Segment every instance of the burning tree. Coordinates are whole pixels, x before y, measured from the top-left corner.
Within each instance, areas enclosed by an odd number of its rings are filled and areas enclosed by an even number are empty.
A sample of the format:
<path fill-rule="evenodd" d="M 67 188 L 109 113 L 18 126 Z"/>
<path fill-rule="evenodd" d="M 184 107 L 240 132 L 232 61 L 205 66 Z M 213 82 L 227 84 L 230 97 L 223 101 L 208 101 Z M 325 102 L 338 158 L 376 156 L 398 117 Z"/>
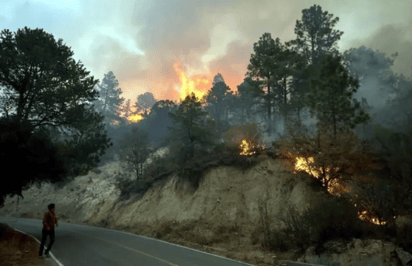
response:
<path fill-rule="evenodd" d="M 382 166 L 376 153 L 371 146 L 364 142 L 360 142 L 354 134 L 350 131 L 338 133 L 335 138 L 333 131 L 327 126 L 321 126 L 316 135 L 310 136 L 306 133 L 297 133 L 292 126 L 288 126 L 286 137 L 279 141 L 282 154 L 287 160 L 294 173 L 302 171 L 306 172 L 318 180 L 325 187 L 329 193 L 341 196 L 344 192 L 350 192 L 351 200 L 359 210 L 359 219 L 368 220 L 376 224 L 385 224 L 384 220 L 390 219 L 394 214 L 390 212 L 392 204 L 387 200 L 391 198 L 387 192 L 384 198 L 378 195 L 377 191 L 385 191 L 386 187 L 370 185 L 376 183 L 376 179 L 369 174 L 375 170 L 380 170 Z M 370 189 L 365 191 L 365 183 Z M 345 193 L 345 198 L 349 195 Z"/>
<path fill-rule="evenodd" d="M 305 171 L 322 182 L 329 192 L 338 191 L 344 188 L 343 181 L 353 178 L 355 175 L 360 176 L 374 169 L 380 169 L 380 166 L 374 162 L 375 156 L 371 147 L 364 143 L 360 143 L 357 138 L 353 133 L 348 131 L 337 134 L 336 141 L 333 135 L 328 133 L 328 127 L 321 126 L 316 135 L 311 137 L 304 130 L 302 134 L 295 131 L 292 124 L 287 127 L 287 133 L 284 138 L 280 140 L 281 150 L 283 156 L 289 159 L 293 166 L 294 172 L 301 171 Z"/>
<path fill-rule="evenodd" d="M 389 221 L 393 221 L 396 216 L 395 210 L 398 198 L 395 192 L 397 183 L 387 179 L 363 178 L 362 179 L 352 180 L 347 184 L 350 185 L 351 189 L 349 193 L 351 200 L 359 210 L 359 218 L 363 220 L 368 220 L 379 225 L 385 225 Z"/>

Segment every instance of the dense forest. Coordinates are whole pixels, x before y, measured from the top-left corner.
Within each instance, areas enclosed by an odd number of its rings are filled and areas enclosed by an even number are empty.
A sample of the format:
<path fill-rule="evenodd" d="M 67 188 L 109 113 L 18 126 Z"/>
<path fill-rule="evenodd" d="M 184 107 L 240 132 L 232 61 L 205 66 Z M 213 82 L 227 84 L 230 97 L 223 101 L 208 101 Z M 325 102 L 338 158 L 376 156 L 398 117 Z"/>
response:
<path fill-rule="evenodd" d="M 121 97 L 122 91 L 114 73 L 110 70 L 101 81 L 91 76 L 81 63 L 72 59 L 73 51 L 44 30 L 24 28 L 13 33 L 6 29 L 1 32 L 0 49 L 0 84 L 2 92 L 0 109 L 0 161 L 4 172 L 13 169 L 13 177 L 2 175 L 0 193 L 2 204 L 6 196 L 19 195 L 31 185 L 46 182 L 61 184 L 115 159 L 122 161 L 128 171 L 132 171 L 139 182 L 173 170 L 185 170 L 197 160 L 221 153 L 244 158 L 254 157 L 273 149 L 292 162 L 304 159 L 312 176 L 316 177 L 324 188 L 339 194 L 346 189 L 344 184 L 356 185 L 358 196 L 363 190 L 365 197 L 357 197 L 357 206 L 379 221 L 388 221 L 398 215 L 411 214 L 412 111 L 412 80 L 389 70 L 398 54 L 387 57 L 364 46 L 339 53 L 337 44 L 344 32 L 335 29 L 338 19 L 315 5 L 302 11 L 302 17 L 295 25 L 296 39 L 284 43 L 278 38 L 274 39 L 270 33 L 265 33 L 255 42 L 243 82 L 235 89 L 227 86 L 222 75 L 217 73 L 206 96 L 199 100 L 194 94 L 180 101 L 158 100 L 149 92 L 139 95 L 134 103 Z M 150 154 L 167 146 L 167 156 L 155 160 L 150 167 L 143 166 Z M 373 182 L 368 179 L 371 172 L 376 178 Z M 245 145 L 250 150 L 245 153 Z"/>

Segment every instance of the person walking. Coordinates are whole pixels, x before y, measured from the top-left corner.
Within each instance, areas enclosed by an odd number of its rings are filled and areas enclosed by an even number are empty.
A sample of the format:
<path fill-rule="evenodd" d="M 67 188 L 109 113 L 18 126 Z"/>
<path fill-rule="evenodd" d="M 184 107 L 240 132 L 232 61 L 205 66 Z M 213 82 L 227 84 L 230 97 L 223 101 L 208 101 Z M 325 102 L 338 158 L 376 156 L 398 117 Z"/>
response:
<path fill-rule="evenodd" d="M 48 207 L 49 211 L 44 213 L 43 224 L 42 234 L 42 238 L 39 253 L 40 258 L 43 254 L 43 251 L 45 244 L 47 236 L 49 236 L 50 239 L 49 244 L 44 254 L 47 256 L 48 255 L 53 244 L 55 239 L 55 233 L 54 231 L 55 227 L 55 223 L 57 228 L 58 224 L 58 219 L 55 214 L 55 204 L 52 203 L 48 205 Z"/>

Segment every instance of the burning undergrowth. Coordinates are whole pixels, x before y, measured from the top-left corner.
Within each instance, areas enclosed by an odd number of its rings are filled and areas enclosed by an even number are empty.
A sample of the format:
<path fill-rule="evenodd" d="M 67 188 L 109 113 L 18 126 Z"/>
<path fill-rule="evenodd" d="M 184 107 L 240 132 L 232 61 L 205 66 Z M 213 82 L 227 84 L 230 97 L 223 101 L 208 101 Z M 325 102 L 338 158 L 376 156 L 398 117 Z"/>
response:
<path fill-rule="evenodd" d="M 135 181 L 127 180 L 121 178 L 122 174 L 118 173 L 118 186 L 122 192 L 123 198 L 128 199 L 132 194 L 142 197 L 147 191 L 151 187 L 156 183 L 163 182 L 175 173 L 178 178 L 176 184 L 177 187 L 183 187 L 187 182 L 195 192 L 198 188 L 201 180 L 206 172 L 213 168 L 221 166 L 232 166 L 245 171 L 254 166 L 263 159 L 260 155 L 265 154 L 266 146 L 259 142 L 260 135 L 255 124 L 231 128 L 226 134 L 226 142 L 215 145 L 210 151 L 197 152 L 195 158 L 187 159 L 182 163 L 176 162 L 174 153 L 169 153 L 162 157 L 155 158 L 148 164 L 142 177 Z"/>
<path fill-rule="evenodd" d="M 366 183 L 371 187 L 375 187 L 379 180 L 370 175 L 371 172 L 382 168 L 374 151 L 371 146 L 364 142 L 359 141 L 357 137 L 349 131 L 341 132 L 336 135 L 328 134 L 328 127 L 323 125 L 316 136 L 310 136 L 304 131 L 293 130 L 292 126 L 289 126 L 287 133 L 279 142 L 281 152 L 287 163 L 287 168 L 294 173 L 305 172 L 314 178 L 332 195 L 346 198 L 358 208 L 358 217 L 363 220 L 379 225 L 384 225 L 396 218 L 393 214 L 387 215 L 386 209 L 392 209 L 387 199 L 385 206 L 380 203 L 381 199 L 377 196 L 379 193 L 374 196 L 369 193 L 361 193 L 360 186 L 360 182 Z"/>
<path fill-rule="evenodd" d="M 230 129 L 226 132 L 226 147 L 231 150 L 235 153 L 243 156 L 261 155 L 267 148 L 265 144 L 260 143 L 261 135 L 259 131 L 256 123 L 252 123 L 248 124 L 239 126 L 235 126 Z"/>

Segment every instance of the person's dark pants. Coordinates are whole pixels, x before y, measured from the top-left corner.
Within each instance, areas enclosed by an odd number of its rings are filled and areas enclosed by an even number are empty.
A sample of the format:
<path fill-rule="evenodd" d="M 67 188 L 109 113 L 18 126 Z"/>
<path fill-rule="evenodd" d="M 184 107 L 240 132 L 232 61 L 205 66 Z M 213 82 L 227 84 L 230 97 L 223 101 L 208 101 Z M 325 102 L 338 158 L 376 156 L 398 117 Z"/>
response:
<path fill-rule="evenodd" d="M 47 248 L 45 252 L 45 254 L 48 254 L 54 242 L 55 238 L 55 232 L 53 231 L 48 231 L 44 229 L 42 231 L 42 238 L 39 253 L 39 255 L 42 255 L 46 240 L 47 236 L 49 236 L 50 240 Z"/>

